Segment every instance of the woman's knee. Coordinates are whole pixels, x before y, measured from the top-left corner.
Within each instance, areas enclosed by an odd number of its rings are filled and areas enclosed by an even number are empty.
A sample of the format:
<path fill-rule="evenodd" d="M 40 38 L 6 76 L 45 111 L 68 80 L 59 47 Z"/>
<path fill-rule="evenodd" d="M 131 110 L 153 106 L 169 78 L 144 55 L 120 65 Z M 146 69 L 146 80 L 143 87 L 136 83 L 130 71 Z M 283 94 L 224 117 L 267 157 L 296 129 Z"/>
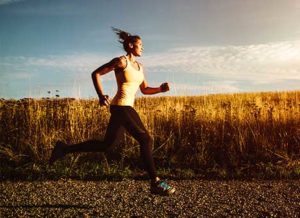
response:
<path fill-rule="evenodd" d="M 115 141 L 111 140 L 104 140 L 102 144 L 102 147 L 105 152 L 109 147 L 113 146 L 114 143 L 115 145 Z"/>
<path fill-rule="evenodd" d="M 154 141 L 152 136 L 148 133 L 145 133 L 141 135 L 140 139 L 140 143 L 144 145 L 152 146 L 153 142 Z"/>

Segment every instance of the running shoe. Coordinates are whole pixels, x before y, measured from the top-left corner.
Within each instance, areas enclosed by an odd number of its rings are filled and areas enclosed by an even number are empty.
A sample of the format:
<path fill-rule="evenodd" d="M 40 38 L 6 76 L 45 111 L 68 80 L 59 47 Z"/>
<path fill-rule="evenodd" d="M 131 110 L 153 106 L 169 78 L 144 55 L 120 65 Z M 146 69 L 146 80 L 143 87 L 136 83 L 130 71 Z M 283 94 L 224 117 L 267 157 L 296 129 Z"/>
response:
<path fill-rule="evenodd" d="M 64 148 L 66 145 L 66 144 L 60 141 L 57 141 L 55 146 L 52 152 L 51 156 L 49 160 L 49 164 L 52 165 L 56 160 L 61 158 L 65 156 L 66 152 L 65 154 Z"/>
<path fill-rule="evenodd" d="M 166 195 L 170 195 L 174 193 L 175 192 L 175 188 L 170 186 L 170 185 L 167 184 L 166 180 L 160 180 L 156 182 L 151 184 L 151 186 L 150 190 L 152 194 Z"/>

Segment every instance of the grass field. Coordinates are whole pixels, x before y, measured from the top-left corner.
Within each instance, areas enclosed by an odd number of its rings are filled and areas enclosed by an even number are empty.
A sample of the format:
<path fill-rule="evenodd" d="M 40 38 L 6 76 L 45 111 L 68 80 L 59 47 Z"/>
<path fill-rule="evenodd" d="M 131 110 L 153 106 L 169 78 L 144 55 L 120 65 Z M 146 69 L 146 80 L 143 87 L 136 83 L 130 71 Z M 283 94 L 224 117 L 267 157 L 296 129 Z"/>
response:
<path fill-rule="evenodd" d="M 300 91 L 282 92 L 229 94 L 201 96 L 177 97 L 147 97 L 137 99 L 135 107 L 154 139 L 153 154 L 160 174 L 184 177 L 191 177 L 199 175 L 208 175 L 226 178 L 230 177 L 295 178 L 300 178 Z M 93 138 L 101 139 L 104 135 L 109 117 L 109 112 L 107 108 L 100 108 L 97 100 L 81 100 L 52 98 L 54 99 L 36 99 L 0 100 L 0 142 L 1 178 L 25 177 L 29 178 L 42 177 L 56 178 L 60 176 L 85 178 L 89 177 L 116 176 L 131 176 L 136 172 L 142 172 L 142 162 L 139 155 L 139 145 L 127 134 L 120 146 L 113 147 L 105 153 L 93 154 L 89 153 L 75 154 L 68 155 L 52 167 L 46 164 L 54 145 L 58 139 L 70 144 Z"/>

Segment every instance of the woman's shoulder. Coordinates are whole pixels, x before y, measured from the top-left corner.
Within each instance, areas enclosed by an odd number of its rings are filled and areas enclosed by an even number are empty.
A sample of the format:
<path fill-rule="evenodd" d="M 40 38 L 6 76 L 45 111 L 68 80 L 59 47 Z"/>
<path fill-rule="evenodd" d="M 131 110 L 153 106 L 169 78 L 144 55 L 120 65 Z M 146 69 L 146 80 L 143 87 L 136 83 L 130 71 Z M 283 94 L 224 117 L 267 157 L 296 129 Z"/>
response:
<path fill-rule="evenodd" d="M 113 62 L 113 63 L 116 69 L 117 68 L 125 68 L 127 65 L 126 57 L 124 56 L 119 56 L 121 57 L 117 57 L 113 58 L 111 62 Z"/>

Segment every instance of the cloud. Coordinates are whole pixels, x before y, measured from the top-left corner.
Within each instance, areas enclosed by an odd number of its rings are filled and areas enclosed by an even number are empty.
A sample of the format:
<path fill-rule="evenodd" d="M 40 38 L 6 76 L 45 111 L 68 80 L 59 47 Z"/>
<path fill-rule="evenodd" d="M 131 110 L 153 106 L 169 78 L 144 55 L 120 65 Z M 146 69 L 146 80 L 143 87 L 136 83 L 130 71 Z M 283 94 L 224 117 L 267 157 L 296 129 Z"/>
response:
<path fill-rule="evenodd" d="M 0 57 L 0 83 L 2 88 L 0 90 L 1 96 L 16 98 L 31 97 L 48 97 L 52 95 L 47 94 L 47 90 L 60 90 L 60 95 L 63 96 L 75 97 L 82 96 L 87 97 L 94 96 L 96 92 L 94 90 L 91 78 L 91 72 L 110 59 L 102 55 L 91 53 L 87 54 L 58 55 L 56 56 L 34 57 L 26 57 L 22 56 L 12 57 Z M 112 83 L 114 79 L 114 73 L 102 76 L 103 88 L 110 94 L 111 89 L 115 87 Z"/>
<path fill-rule="evenodd" d="M 173 49 L 163 53 L 149 55 L 144 57 L 145 66 L 147 67 L 149 71 L 158 72 L 182 72 L 186 77 L 188 73 L 198 74 L 200 76 L 208 76 L 220 79 L 235 81 L 248 81 L 257 84 L 264 84 L 281 82 L 285 80 L 300 80 L 300 41 L 287 41 L 285 42 L 281 42 L 255 45 L 233 46 L 194 47 L 182 48 Z"/>
<path fill-rule="evenodd" d="M 296 9 L 300 9 L 300 2 L 298 0 L 294 0 L 295 7 Z"/>
<path fill-rule="evenodd" d="M 3 5 L 10 4 L 22 1 L 25 1 L 23 0 L 0 0 L 0 6 Z"/>
<path fill-rule="evenodd" d="M 178 48 L 167 51 L 145 55 L 142 59 L 146 72 L 167 73 L 171 74 L 173 72 L 184 76 L 182 78 L 188 78 L 190 74 L 196 75 L 200 78 L 209 78 L 216 81 L 222 80 L 226 81 L 243 82 L 248 82 L 259 85 L 282 82 L 286 80 L 300 80 L 300 41 L 287 41 L 283 42 L 271 43 L 264 44 L 237 46 L 223 46 Z M 91 72 L 101 65 L 109 61 L 113 56 L 91 53 L 40 57 L 4 57 L 0 58 L 0 67 L 7 71 L 17 72 L 24 71 L 28 72 L 33 71 L 40 72 L 52 70 L 60 71 L 64 73 L 69 73 L 86 74 Z M 111 80 L 114 76 L 106 77 L 103 78 Z"/>
<path fill-rule="evenodd" d="M 87 53 L 85 54 L 59 55 L 55 56 L 35 57 L 26 57 L 22 56 L 12 57 L 0 57 L 0 68 L 4 71 L 11 77 L 15 77 L 19 78 L 19 74 L 23 74 L 24 71 L 31 72 L 31 74 L 44 74 L 48 73 L 51 78 L 51 71 L 60 72 L 66 75 L 71 74 L 75 74 L 80 77 L 87 77 L 90 81 L 90 76 L 91 72 L 109 60 L 107 57 L 97 54 Z M 111 80 L 114 78 L 110 75 L 103 78 L 105 80 Z"/>
<path fill-rule="evenodd" d="M 300 41 L 286 41 L 282 42 L 252 45 L 234 46 L 222 46 L 177 48 L 164 52 L 160 52 L 148 54 L 141 58 L 145 69 L 145 73 L 155 73 L 150 75 L 145 75 L 150 85 L 159 83 L 163 80 L 171 83 L 171 95 L 182 95 L 206 93 L 217 93 L 264 90 L 282 90 L 294 89 L 298 87 L 296 84 L 300 81 Z M 77 53 L 75 54 L 38 57 L 0 57 L 0 80 L 6 84 L 16 81 L 23 82 L 27 80 L 32 82 L 32 86 L 42 83 L 45 87 L 47 84 L 62 85 L 66 90 L 69 89 L 68 84 L 76 84 L 82 88 L 82 92 L 89 93 L 83 89 L 92 89 L 90 73 L 103 64 L 111 60 L 117 54 Z M 106 91 L 114 93 L 115 82 L 114 74 L 110 73 L 102 78 L 102 81 L 110 81 L 103 84 Z"/>
<path fill-rule="evenodd" d="M 232 81 L 208 81 L 204 83 L 206 84 L 192 85 L 188 83 L 180 83 L 172 84 L 170 85 L 171 89 L 175 95 L 184 95 L 196 93 L 207 93 L 205 94 L 214 93 L 233 93 L 241 91 L 237 86 L 236 82 Z"/>
<path fill-rule="evenodd" d="M 23 63 L 29 66 L 48 67 L 53 68 L 61 69 L 67 72 L 68 71 L 86 71 L 91 70 L 92 67 L 97 66 L 101 63 L 108 60 L 104 60 L 105 58 L 95 54 L 73 54 L 73 55 L 51 56 L 43 57 L 39 58 L 35 57 L 31 57 L 27 58 L 25 62 Z"/>

